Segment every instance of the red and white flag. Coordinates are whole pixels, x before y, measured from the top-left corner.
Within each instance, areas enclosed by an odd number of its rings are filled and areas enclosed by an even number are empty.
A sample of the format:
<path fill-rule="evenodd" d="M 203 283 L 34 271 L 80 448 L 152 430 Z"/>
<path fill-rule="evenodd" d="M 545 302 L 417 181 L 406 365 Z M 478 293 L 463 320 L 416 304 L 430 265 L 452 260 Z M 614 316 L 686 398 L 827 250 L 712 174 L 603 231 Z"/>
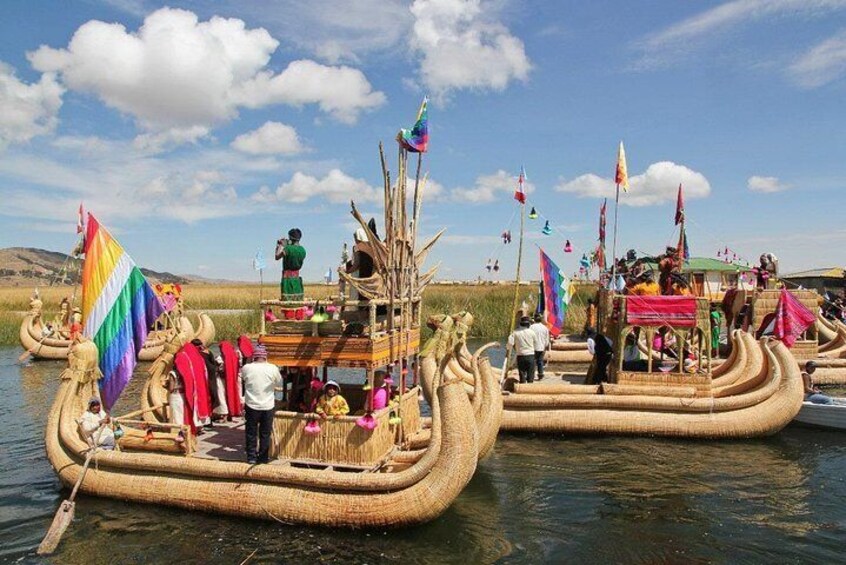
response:
<path fill-rule="evenodd" d="M 518 179 L 518 183 L 517 188 L 514 194 L 514 199 L 524 205 L 526 201 L 525 186 L 526 177 L 524 167 L 521 166 L 521 170 Z"/>
<path fill-rule="evenodd" d="M 788 291 L 782 288 L 778 303 L 776 307 L 773 335 L 788 347 L 792 347 L 797 339 L 816 321 L 816 316 Z"/>
<path fill-rule="evenodd" d="M 685 216 L 683 191 L 682 184 L 680 184 L 678 190 L 677 199 L 677 203 L 675 215 L 675 225 L 678 225 L 684 221 Z"/>

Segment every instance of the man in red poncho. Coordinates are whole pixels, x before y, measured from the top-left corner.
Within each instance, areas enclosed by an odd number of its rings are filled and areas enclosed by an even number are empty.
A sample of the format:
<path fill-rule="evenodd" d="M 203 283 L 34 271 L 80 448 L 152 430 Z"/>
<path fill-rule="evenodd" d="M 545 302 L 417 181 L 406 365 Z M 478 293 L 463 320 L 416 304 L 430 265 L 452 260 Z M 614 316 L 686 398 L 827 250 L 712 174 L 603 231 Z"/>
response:
<path fill-rule="evenodd" d="M 174 357 L 174 367 L 183 383 L 186 407 L 186 421 L 191 422 L 193 426 L 198 427 L 204 425 L 210 425 L 212 409 L 208 385 L 208 375 L 205 360 L 197 347 L 190 343 L 186 343 Z"/>
<path fill-rule="evenodd" d="M 240 417 L 242 414 L 241 406 L 243 401 L 242 396 L 242 385 L 240 379 L 240 365 L 238 353 L 232 343 L 228 341 L 221 341 L 219 345 L 222 360 L 226 394 L 225 394 L 228 410 L 228 420 L 231 421 L 233 417 Z"/>

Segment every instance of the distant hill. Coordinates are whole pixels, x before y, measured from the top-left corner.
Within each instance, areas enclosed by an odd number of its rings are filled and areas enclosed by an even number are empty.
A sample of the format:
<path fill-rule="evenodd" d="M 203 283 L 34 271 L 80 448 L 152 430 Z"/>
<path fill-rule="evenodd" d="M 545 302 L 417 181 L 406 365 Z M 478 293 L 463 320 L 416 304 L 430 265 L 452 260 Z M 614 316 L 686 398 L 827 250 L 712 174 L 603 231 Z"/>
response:
<path fill-rule="evenodd" d="M 74 259 L 63 253 L 34 248 L 13 247 L 0 249 L 0 286 L 42 286 L 52 284 L 76 284 L 82 261 Z M 152 282 L 174 283 L 179 284 L 223 282 L 194 275 L 179 275 L 167 272 L 159 272 L 141 267 L 142 273 Z"/>

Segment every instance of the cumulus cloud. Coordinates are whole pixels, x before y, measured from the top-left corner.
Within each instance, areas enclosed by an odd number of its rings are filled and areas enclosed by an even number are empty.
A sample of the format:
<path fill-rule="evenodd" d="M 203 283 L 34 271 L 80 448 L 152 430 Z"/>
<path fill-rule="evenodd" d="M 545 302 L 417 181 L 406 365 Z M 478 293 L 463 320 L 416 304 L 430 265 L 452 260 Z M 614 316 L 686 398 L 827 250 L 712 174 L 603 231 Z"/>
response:
<path fill-rule="evenodd" d="M 134 117 L 141 128 L 153 132 L 169 132 L 168 141 L 176 140 L 196 127 L 208 127 L 235 118 L 240 107 L 256 108 L 272 104 L 304 105 L 314 104 L 341 121 L 354 122 L 360 111 L 376 107 L 384 102 L 384 94 L 374 91 L 364 75 L 356 69 L 321 65 L 312 61 L 293 61 L 279 75 L 266 68 L 279 43 L 263 28 L 249 29 L 241 19 L 216 17 L 201 22 L 191 11 L 163 8 L 148 15 L 136 33 L 119 24 L 92 20 L 79 27 L 66 48 L 59 49 L 43 46 L 27 55 L 35 69 L 45 72 L 56 72 L 70 89 L 95 95 L 109 106 Z"/>
<path fill-rule="evenodd" d="M 750 191 L 761 193 L 769 193 L 780 192 L 788 189 L 792 186 L 788 184 L 782 183 L 779 178 L 770 176 L 759 176 L 751 176 L 747 181 L 747 186 Z"/>
<path fill-rule="evenodd" d="M 815 88 L 832 82 L 842 77 L 846 72 L 846 28 L 838 33 L 816 45 L 796 59 L 787 69 L 789 76 L 801 86 L 808 88 Z"/>
<path fill-rule="evenodd" d="M 382 190 L 372 186 L 362 179 L 355 179 L 337 168 L 329 171 L 322 179 L 299 171 L 294 173 L 291 180 L 278 186 L 274 192 L 265 186 L 251 196 L 252 201 L 260 203 L 282 202 L 295 203 L 303 203 L 313 198 L 322 198 L 332 203 L 347 203 L 351 200 L 358 202 L 376 202 L 382 200 Z"/>
<path fill-rule="evenodd" d="M 497 20 L 496 15 L 489 7 L 484 11 L 480 0 L 415 0 L 411 7 L 414 21 L 409 42 L 412 51 L 420 57 L 419 78 L 423 85 L 437 97 L 447 96 L 450 91 L 456 89 L 502 90 L 513 80 L 526 80 L 532 67 L 521 40 L 510 33 L 507 27 Z"/>
<path fill-rule="evenodd" d="M 627 194 L 620 196 L 620 204 L 639 207 L 660 204 L 666 202 L 675 201 L 679 184 L 684 185 L 684 194 L 687 199 L 703 198 L 709 195 L 711 191 L 710 183 L 704 175 L 689 168 L 669 161 L 664 161 L 651 164 L 644 173 L 629 177 L 630 188 Z M 554 189 L 560 192 L 571 193 L 578 197 L 611 198 L 615 197 L 616 187 L 613 178 L 601 177 L 592 173 L 588 173 L 571 180 L 561 179 Z"/>
<path fill-rule="evenodd" d="M 231 144 L 233 148 L 243 152 L 255 155 L 288 154 L 296 154 L 303 150 L 296 129 L 283 123 L 269 121 L 257 129 L 237 136 Z"/>
<path fill-rule="evenodd" d="M 237 90 L 236 96 L 240 103 L 249 108 L 259 108 L 270 104 L 281 103 L 297 106 L 308 104 L 316 104 L 325 112 L 344 123 L 355 123 L 360 111 L 375 108 L 382 105 L 387 99 L 382 92 L 374 91 L 363 73 L 356 69 L 346 66 L 327 66 L 308 60 L 298 60 L 290 63 L 285 71 L 277 75 L 269 71 L 260 72 L 252 79 L 243 83 Z"/>
<path fill-rule="evenodd" d="M 479 176 L 473 187 L 469 188 L 458 187 L 451 190 L 449 194 L 450 199 L 458 202 L 479 203 L 489 203 L 506 194 L 512 197 L 517 187 L 517 177 L 501 169 L 492 174 Z M 531 182 L 525 182 L 524 189 L 527 195 L 534 191 L 535 187 Z"/>
<path fill-rule="evenodd" d="M 27 84 L 18 79 L 13 69 L 0 61 L 0 150 L 11 143 L 24 143 L 36 136 L 53 132 L 58 122 L 57 115 L 62 103 L 63 88 L 57 82 L 54 73 L 44 73 L 37 83 Z"/>

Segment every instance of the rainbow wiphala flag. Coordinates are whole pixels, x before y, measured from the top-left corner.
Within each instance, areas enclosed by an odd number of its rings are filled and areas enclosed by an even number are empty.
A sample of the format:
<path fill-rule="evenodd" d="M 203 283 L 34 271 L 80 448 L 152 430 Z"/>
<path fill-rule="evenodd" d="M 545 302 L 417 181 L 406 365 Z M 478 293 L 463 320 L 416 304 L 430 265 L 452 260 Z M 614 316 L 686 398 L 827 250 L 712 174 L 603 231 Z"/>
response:
<path fill-rule="evenodd" d="M 89 338 L 98 346 L 99 364 L 103 376 L 99 384 L 104 407 L 110 409 L 131 378 L 138 354 L 146 340 L 149 329 L 164 311 L 164 307 L 134 262 L 107 230 L 89 212 L 85 241 L 85 258 L 82 276 L 82 297 L 83 335 Z"/>
<path fill-rule="evenodd" d="M 540 268 L 543 284 L 543 298 L 545 310 L 545 322 L 552 336 L 556 337 L 561 334 L 570 300 L 570 294 L 569 290 L 570 282 L 561 272 L 557 265 L 546 255 L 544 251 L 540 249 Z"/>
<path fill-rule="evenodd" d="M 429 138 L 428 127 L 428 112 L 427 108 L 428 98 L 424 98 L 417 116 L 416 122 L 411 129 L 401 129 L 397 136 L 397 140 L 404 148 L 410 152 L 423 153 L 427 152 Z"/>

